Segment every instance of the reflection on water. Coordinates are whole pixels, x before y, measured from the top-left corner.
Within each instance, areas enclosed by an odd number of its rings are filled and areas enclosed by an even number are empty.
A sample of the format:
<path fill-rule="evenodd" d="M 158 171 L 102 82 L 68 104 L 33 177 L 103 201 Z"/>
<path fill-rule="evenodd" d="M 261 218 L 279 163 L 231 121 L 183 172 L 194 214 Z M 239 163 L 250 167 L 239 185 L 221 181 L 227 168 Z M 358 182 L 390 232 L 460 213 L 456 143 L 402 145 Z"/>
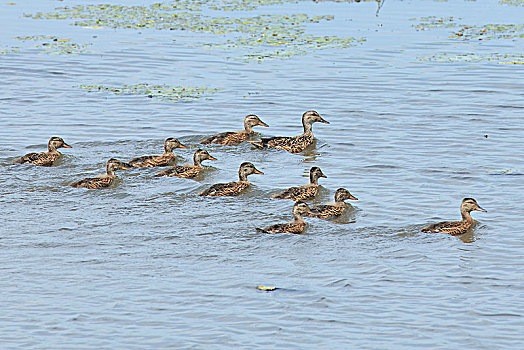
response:
<path fill-rule="evenodd" d="M 220 343 L 233 348 L 253 347 L 300 348 L 306 343 L 319 348 L 412 348 L 417 347 L 518 348 L 522 343 L 522 270 L 516 259 L 522 255 L 522 160 L 524 156 L 522 117 L 524 90 L 522 64 L 500 64 L 506 58 L 518 60 L 522 38 L 501 36 L 503 28 L 487 27 L 489 40 L 478 40 L 484 23 L 520 24 L 523 8 L 495 2 L 387 2 L 375 17 L 375 2 L 288 2 L 265 6 L 249 12 L 249 16 L 306 14 L 330 19 L 299 25 L 318 40 L 328 35 L 367 39 L 355 46 L 316 50 L 312 53 L 257 63 L 235 60 L 246 52 L 233 48 L 202 48 L 202 44 L 231 38 L 228 34 L 174 30 L 87 28 L 69 25 L 70 20 L 37 20 L 23 16 L 86 3 L 69 0 L 60 3 L 40 1 L 0 5 L 3 29 L 0 33 L 0 215 L 2 222 L 0 265 L 3 270 L 0 324 L 3 348 L 58 348 L 208 348 Z M 70 182 L 103 172 L 108 158 L 127 160 L 145 154 L 159 154 L 166 137 L 176 137 L 191 149 L 176 151 L 177 164 L 191 163 L 194 150 L 203 147 L 216 158 L 197 179 L 157 178 L 155 168 L 118 172 L 116 182 L 108 189 L 87 191 L 70 188 Z M 308 217 L 305 235 L 260 235 L 254 228 L 290 220 L 292 202 L 270 198 L 284 188 L 306 184 L 310 167 L 319 166 L 328 177 L 321 180 L 320 194 L 310 204 L 331 202 L 336 188 L 345 187 L 360 198 L 345 215 L 327 221 Z M 314 108 L 332 124 L 315 129 L 316 144 L 298 155 L 279 150 L 256 150 L 245 142 L 236 147 L 199 144 L 205 136 L 240 127 L 239 120 L 251 112 L 269 124 L 252 138 L 300 133 L 297 115 Z M 154 86 L 194 86 L 222 89 L 186 103 L 134 94 L 88 93 L 79 85 L 134 86 L 144 83 Z M 489 209 L 474 229 L 461 236 L 420 233 L 422 227 L 457 215 L 456 204 L 464 197 L 474 197 Z M 249 161 L 266 174 L 250 178 L 251 189 L 235 198 L 200 198 L 196 194 L 214 183 L 237 180 L 239 163 Z M 57 134 L 73 145 L 53 168 L 9 164 L 19 155 L 45 150 L 47 139 Z M 15 37 L 44 36 L 89 45 L 89 53 L 43 53 L 35 41 L 16 41 Z M 474 25 L 465 37 L 453 38 L 463 22 Z M 218 16 L 246 17 L 243 11 L 214 10 Z M 258 285 L 279 287 L 271 293 L 255 289 Z M 452 16 L 450 28 L 434 22 Z M 139 0 L 136 5 L 152 5 L 151 1 Z M 431 28 L 416 30 L 420 22 Z"/>

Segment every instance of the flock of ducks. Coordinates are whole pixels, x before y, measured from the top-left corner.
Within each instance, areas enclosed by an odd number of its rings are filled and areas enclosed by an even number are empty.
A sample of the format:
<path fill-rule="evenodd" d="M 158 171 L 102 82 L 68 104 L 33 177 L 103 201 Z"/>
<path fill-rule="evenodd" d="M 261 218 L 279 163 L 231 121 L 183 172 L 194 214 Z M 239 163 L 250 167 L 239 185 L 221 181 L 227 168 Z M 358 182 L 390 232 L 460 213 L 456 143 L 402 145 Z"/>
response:
<path fill-rule="evenodd" d="M 257 231 L 267 233 L 286 233 L 301 234 L 305 232 L 306 223 L 302 217 L 313 217 L 324 219 L 340 216 L 352 206 L 344 200 L 359 200 L 346 189 L 340 188 L 335 192 L 334 202 L 312 207 L 303 201 L 313 199 L 319 192 L 318 180 L 326 177 L 319 167 L 311 167 L 310 172 L 309 183 L 302 186 L 292 187 L 280 193 L 274 194 L 271 198 L 292 200 L 296 202 L 292 208 L 293 222 L 272 225 L 264 228 L 256 228 Z M 271 137 L 258 140 L 247 140 L 254 134 L 253 127 L 258 126 L 269 127 L 257 115 L 247 115 L 244 120 L 244 129 L 236 132 L 225 132 L 209 136 L 202 140 L 201 144 L 237 145 L 245 141 L 260 149 L 269 148 L 282 149 L 292 153 L 301 152 L 314 142 L 314 136 L 312 130 L 313 123 L 317 122 L 330 124 L 315 111 L 306 111 L 302 117 L 303 133 L 293 137 Z M 113 158 L 109 159 L 106 165 L 106 173 L 93 177 L 85 178 L 74 182 L 69 185 L 76 188 L 96 189 L 109 187 L 116 179 L 115 170 L 128 170 L 133 167 L 164 167 L 172 165 L 177 159 L 173 151 L 178 148 L 188 148 L 175 138 L 167 138 L 164 144 L 164 153 L 156 156 L 143 156 L 124 162 Z M 460 235 L 465 233 L 476 223 L 469 213 L 476 210 L 486 212 L 473 198 L 464 198 L 461 204 L 462 221 L 436 223 L 422 229 L 421 232 L 444 233 L 452 235 Z M 248 176 L 254 174 L 264 174 L 251 163 L 245 162 L 240 165 L 238 173 L 238 181 L 214 184 L 197 195 L 201 196 L 237 196 L 250 187 Z M 61 156 L 58 148 L 73 148 L 60 137 L 51 137 L 48 143 L 48 152 L 30 153 L 15 159 L 12 163 L 31 164 L 39 166 L 52 166 Z M 155 176 L 193 178 L 197 176 L 204 170 L 203 161 L 216 159 L 203 149 L 198 149 L 194 152 L 192 165 L 174 165 L 156 174 Z"/>

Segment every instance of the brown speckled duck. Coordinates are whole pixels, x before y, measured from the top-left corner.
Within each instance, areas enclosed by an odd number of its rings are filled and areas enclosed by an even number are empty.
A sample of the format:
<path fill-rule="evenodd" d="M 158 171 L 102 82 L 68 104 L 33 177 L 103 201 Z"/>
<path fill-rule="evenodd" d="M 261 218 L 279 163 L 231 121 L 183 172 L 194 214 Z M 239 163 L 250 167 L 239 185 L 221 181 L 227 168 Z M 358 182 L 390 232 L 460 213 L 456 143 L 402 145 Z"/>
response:
<path fill-rule="evenodd" d="M 125 170 L 129 170 L 128 165 L 116 159 L 112 158 L 106 163 L 106 173 L 96 176 L 98 177 L 87 178 L 74 182 L 70 186 L 77 188 L 82 188 L 95 189 L 109 187 L 113 182 L 116 177 L 114 172 L 121 169 Z"/>
<path fill-rule="evenodd" d="M 265 228 L 255 228 L 259 232 L 268 233 L 272 234 L 277 233 L 282 233 L 303 234 L 305 230 L 306 226 L 306 222 L 301 217 L 311 213 L 309 206 L 303 201 L 297 201 L 294 205 L 292 210 L 294 221 L 284 224 L 276 224 L 269 226 Z"/>
<path fill-rule="evenodd" d="M 302 117 L 302 122 L 304 130 L 303 134 L 292 137 L 278 137 L 262 138 L 256 141 L 248 141 L 258 148 L 268 148 L 283 149 L 292 153 L 297 153 L 302 151 L 314 141 L 314 136 L 312 130 L 312 123 L 319 122 L 329 124 L 329 122 L 325 120 L 315 111 L 306 111 Z"/>
<path fill-rule="evenodd" d="M 426 227 L 421 230 L 422 232 L 437 233 L 447 233 L 451 235 L 460 235 L 467 232 L 470 227 L 475 223 L 474 219 L 471 217 L 470 212 L 475 210 L 483 212 L 487 211 L 479 206 L 475 199 L 471 198 L 464 198 L 461 204 L 461 210 L 462 220 L 453 222 L 441 222 L 430 225 Z"/>
<path fill-rule="evenodd" d="M 59 148 L 73 148 L 66 143 L 61 137 L 51 137 L 48 143 L 48 151 L 39 153 L 29 153 L 14 160 L 13 163 L 28 164 L 33 164 L 39 166 L 52 166 L 56 160 L 57 160 L 63 155 L 56 150 Z"/>
<path fill-rule="evenodd" d="M 328 178 L 323 173 L 319 167 L 312 167 L 310 170 L 310 183 L 299 187 L 292 187 L 280 193 L 272 195 L 272 198 L 281 199 L 290 199 L 295 201 L 300 200 L 304 200 L 313 198 L 317 195 L 319 190 L 318 179 L 321 177 Z"/>
<path fill-rule="evenodd" d="M 199 149 L 194 152 L 193 160 L 194 164 L 192 165 L 184 165 L 174 166 L 161 172 L 155 175 L 156 176 L 174 177 L 174 176 L 182 178 L 193 178 L 200 174 L 204 169 L 201 163 L 205 160 L 218 160 L 212 156 L 205 150 Z"/>
<path fill-rule="evenodd" d="M 176 157 L 173 151 L 176 148 L 189 148 L 181 144 L 178 139 L 174 138 L 167 138 L 164 143 L 164 154 L 157 156 L 143 156 L 132 159 L 128 164 L 133 167 L 155 167 L 168 166 L 176 160 Z"/>
<path fill-rule="evenodd" d="M 247 179 L 247 176 L 253 174 L 263 174 L 261 171 L 257 170 L 253 164 L 248 162 L 245 162 L 240 165 L 239 172 L 239 181 L 234 182 L 214 184 L 209 188 L 198 194 L 200 196 L 236 196 L 251 186 Z"/>
<path fill-rule="evenodd" d="M 244 120 L 244 130 L 239 131 L 235 132 L 225 132 L 209 136 L 202 140 L 200 144 L 209 144 L 211 143 L 225 145 L 237 145 L 246 140 L 249 136 L 253 134 L 254 132 L 252 128 L 255 126 L 261 126 L 268 127 L 268 125 L 261 120 L 258 116 L 254 115 L 247 115 Z"/>
<path fill-rule="evenodd" d="M 315 206 L 311 208 L 311 213 L 306 214 L 306 216 L 319 218 L 324 219 L 336 216 L 339 216 L 351 205 L 343 201 L 347 199 L 352 200 L 358 200 L 358 198 L 354 197 L 348 190 L 343 188 L 339 188 L 336 192 L 334 197 L 336 202 L 322 205 Z"/>

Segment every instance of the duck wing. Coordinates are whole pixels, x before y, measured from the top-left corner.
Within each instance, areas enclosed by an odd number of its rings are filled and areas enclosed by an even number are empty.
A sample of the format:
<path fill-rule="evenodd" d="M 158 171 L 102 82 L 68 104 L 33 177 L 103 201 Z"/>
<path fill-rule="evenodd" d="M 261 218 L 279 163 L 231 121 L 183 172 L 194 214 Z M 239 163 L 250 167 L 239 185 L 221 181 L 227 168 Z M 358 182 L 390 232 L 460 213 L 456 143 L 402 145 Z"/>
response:
<path fill-rule="evenodd" d="M 328 218 L 334 216 L 338 216 L 342 214 L 345 208 L 343 207 L 332 205 L 327 204 L 323 205 L 319 205 L 311 208 L 311 212 L 314 214 L 306 214 L 305 216 L 322 218 L 323 219 Z"/>
<path fill-rule="evenodd" d="M 466 222 L 460 221 L 453 222 L 441 222 L 429 225 L 421 230 L 422 232 L 429 233 L 447 233 L 451 235 L 456 235 L 461 234 L 467 231 L 471 225 Z"/>
<path fill-rule="evenodd" d="M 40 166 L 52 166 L 55 160 L 59 158 L 60 153 L 56 152 L 57 153 L 40 152 L 42 153 L 29 153 L 16 159 L 12 163 L 28 164 L 28 163 Z"/>
<path fill-rule="evenodd" d="M 77 188 L 82 188 L 95 189 L 99 188 L 108 187 L 112 184 L 113 180 L 113 178 L 109 177 L 94 177 L 92 178 L 85 178 L 81 180 L 75 182 L 70 185 L 71 186 Z"/>
<path fill-rule="evenodd" d="M 272 198 L 281 199 L 290 199 L 294 201 L 301 200 L 310 199 L 316 196 L 318 190 L 318 186 L 310 185 L 305 185 L 307 186 L 293 187 L 289 188 L 283 192 L 273 195 Z"/>
<path fill-rule="evenodd" d="M 238 195 L 245 189 L 249 187 L 249 183 L 247 182 L 240 181 L 236 182 L 222 183 L 212 185 L 211 187 L 198 194 L 200 196 L 234 196 Z"/>
<path fill-rule="evenodd" d="M 143 156 L 135 158 L 128 162 L 128 164 L 134 167 L 148 167 L 167 166 L 174 161 L 175 157 L 173 156 L 167 156 L 162 155 L 158 156 Z"/>
<path fill-rule="evenodd" d="M 172 177 L 191 178 L 196 176 L 201 172 L 202 168 L 191 165 L 186 165 L 182 166 L 174 166 L 159 173 L 154 176 L 161 177 L 159 176 Z"/>
<path fill-rule="evenodd" d="M 209 144 L 211 143 L 225 145 L 237 145 L 245 140 L 249 136 L 247 133 L 237 132 L 224 132 L 218 134 L 212 135 L 205 138 L 199 143 L 204 144 Z"/>
<path fill-rule="evenodd" d="M 261 138 L 260 140 L 252 141 L 248 141 L 256 147 L 261 149 L 268 148 L 283 149 L 292 153 L 297 153 L 302 151 L 313 142 L 314 138 L 312 134 L 311 135 L 301 135 L 293 137 L 279 137 Z"/>
<path fill-rule="evenodd" d="M 271 234 L 279 233 L 283 233 L 302 234 L 304 231 L 305 227 L 305 223 L 298 223 L 290 222 L 292 223 L 282 224 L 276 224 L 269 226 L 265 228 L 257 228 L 255 229 L 259 232 Z"/>

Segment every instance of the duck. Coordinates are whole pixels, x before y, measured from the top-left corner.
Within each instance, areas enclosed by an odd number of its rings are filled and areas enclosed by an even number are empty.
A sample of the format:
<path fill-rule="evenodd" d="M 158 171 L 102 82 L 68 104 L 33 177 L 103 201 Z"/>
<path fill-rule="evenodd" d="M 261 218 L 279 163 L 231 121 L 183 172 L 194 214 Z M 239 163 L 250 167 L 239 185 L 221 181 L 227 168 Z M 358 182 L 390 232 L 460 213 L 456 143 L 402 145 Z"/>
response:
<path fill-rule="evenodd" d="M 33 153 L 29 153 L 14 160 L 13 164 L 17 163 L 22 164 L 31 164 L 39 166 L 52 166 L 56 160 L 57 160 L 63 155 L 56 150 L 59 148 L 73 148 L 65 142 L 61 137 L 51 137 L 48 143 L 48 152 Z"/>
<path fill-rule="evenodd" d="M 85 178 L 81 180 L 74 182 L 70 186 L 77 188 L 82 188 L 93 189 L 104 188 L 108 187 L 113 183 L 115 178 L 116 178 L 115 171 L 120 169 L 125 170 L 130 170 L 129 165 L 118 160 L 113 158 L 112 158 L 107 161 L 106 168 L 106 173 L 96 176 L 98 177 Z"/>
<path fill-rule="evenodd" d="M 172 177 L 174 176 L 182 178 L 194 178 L 202 172 L 204 168 L 201 163 L 205 160 L 218 160 L 212 156 L 205 150 L 199 149 L 194 152 L 193 158 L 193 165 L 184 165 L 174 166 L 170 168 L 156 174 L 155 176 L 160 177 L 162 176 L 167 177 Z"/>
<path fill-rule="evenodd" d="M 211 144 L 209 143 L 224 145 L 237 145 L 246 140 L 248 137 L 254 133 L 252 127 L 257 126 L 269 127 L 269 125 L 265 123 L 257 116 L 253 114 L 249 114 L 244 119 L 244 129 L 240 131 L 232 132 L 225 132 L 209 136 L 202 140 L 200 144 Z"/>
<path fill-rule="evenodd" d="M 431 233 L 447 233 L 454 236 L 464 234 L 473 226 L 475 222 L 473 218 L 471 217 L 470 212 L 475 211 L 487 212 L 488 211 L 480 207 L 475 199 L 471 198 L 463 198 L 460 209 L 461 213 L 462 219 L 461 221 L 455 221 L 451 222 L 447 221 L 432 224 L 426 227 L 421 230 L 422 232 Z"/>
<path fill-rule="evenodd" d="M 294 201 L 312 199 L 318 194 L 319 190 L 318 179 L 322 177 L 327 179 L 327 176 L 323 174 L 322 170 L 318 167 L 312 167 L 310 170 L 310 181 L 308 184 L 298 187 L 291 187 L 284 191 L 283 192 L 272 195 L 272 198 L 281 199 L 290 199 Z"/>
<path fill-rule="evenodd" d="M 182 148 L 187 149 L 188 147 L 180 143 L 179 139 L 173 138 L 167 138 L 164 143 L 164 154 L 157 156 L 143 156 L 135 158 L 128 162 L 127 164 L 133 167 L 155 167 L 168 166 L 176 160 L 176 157 L 173 151 L 176 148 Z"/>
<path fill-rule="evenodd" d="M 238 175 L 239 173 L 239 181 L 234 182 L 214 184 L 209 188 L 197 194 L 200 196 L 236 196 L 240 194 L 245 190 L 251 186 L 247 178 L 250 174 L 265 174 L 254 167 L 253 163 L 245 162 L 240 165 Z"/>
<path fill-rule="evenodd" d="M 304 132 L 300 135 L 292 137 L 277 137 L 261 138 L 260 140 L 252 141 L 247 141 L 256 147 L 261 149 L 268 148 L 282 149 L 294 153 L 299 153 L 306 149 L 314 140 L 314 136 L 312 130 L 312 124 L 316 122 L 322 122 L 320 123 L 331 124 L 321 117 L 318 112 L 311 110 L 304 113 L 302 117 L 302 121 Z"/>
<path fill-rule="evenodd" d="M 256 228 L 256 231 L 269 234 L 282 233 L 303 234 L 306 227 L 306 223 L 302 217 L 312 213 L 309 207 L 306 202 L 300 201 L 296 201 L 292 209 L 293 218 L 294 218 L 292 222 L 281 224 L 276 224 L 269 226 L 265 228 Z"/>
<path fill-rule="evenodd" d="M 339 216 L 351 205 L 343 201 L 347 199 L 352 200 L 359 200 L 346 189 L 344 188 L 339 188 L 335 193 L 334 197 L 335 201 L 334 203 L 329 203 L 312 207 L 311 209 L 311 213 L 306 214 L 305 216 L 314 217 L 318 218 L 325 219 L 336 216 Z"/>

